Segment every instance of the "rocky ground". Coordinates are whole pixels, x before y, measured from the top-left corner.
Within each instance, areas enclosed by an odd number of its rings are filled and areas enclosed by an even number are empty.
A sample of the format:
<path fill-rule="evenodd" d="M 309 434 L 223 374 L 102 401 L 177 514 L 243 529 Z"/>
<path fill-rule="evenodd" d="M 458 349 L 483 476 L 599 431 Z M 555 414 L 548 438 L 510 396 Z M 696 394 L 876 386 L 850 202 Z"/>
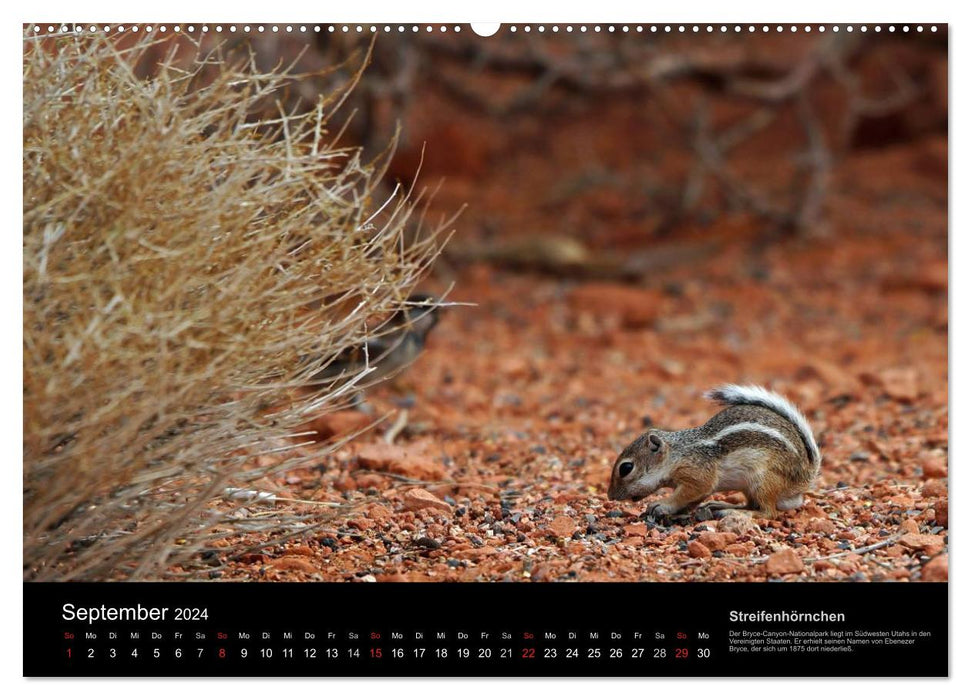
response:
<path fill-rule="evenodd" d="M 389 446 L 381 432 L 395 417 L 320 460 L 319 466 L 266 481 L 265 487 L 281 496 L 345 505 L 329 526 L 287 543 L 262 543 L 256 534 L 218 543 L 245 556 L 209 556 L 212 579 L 278 581 L 530 581 L 947 580 L 948 532 L 947 254 L 946 213 L 938 172 L 946 160 L 946 143 L 933 139 L 908 147 L 863 153 L 845 164 L 834 184 L 827 232 L 769 240 L 728 217 L 677 241 L 688 256 L 668 256 L 638 283 L 570 278 L 479 261 L 437 271 L 430 288 L 459 280 L 449 298 L 478 305 L 447 309 L 423 356 L 398 381 L 369 393 L 378 415 L 410 406 L 407 425 Z M 815 428 L 823 454 L 822 477 L 803 508 L 770 521 L 739 518 L 699 522 L 690 516 L 660 522 L 640 517 L 648 503 L 609 502 L 605 490 L 617 451 L 649 425 L 678 429 L 703 423 L 717 409 L 700 396 L 705 389 L 724 382 L 760 383 L 787 394 L 802 408 Z M 355 412 L 341 412 L 317 421 L 322 438 L 362 427 L 370 419 Z M 249 511 L 314 509 L 312 505 L 247 506 Z"/>

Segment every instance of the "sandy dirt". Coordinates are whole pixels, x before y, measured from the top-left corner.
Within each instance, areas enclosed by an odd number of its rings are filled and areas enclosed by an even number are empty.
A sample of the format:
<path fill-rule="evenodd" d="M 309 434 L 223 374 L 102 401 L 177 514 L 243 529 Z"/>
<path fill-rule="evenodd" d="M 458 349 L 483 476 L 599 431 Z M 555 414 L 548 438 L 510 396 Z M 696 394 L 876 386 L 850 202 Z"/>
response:
<path fill-rule="evenodd" d="M 829 234 L 768 241 L 742 231 L 726 239 L 716 225 L 678 243 L 706 252 L 653 270 L 646 284 L 573 280 L 476 264 L 442 272 L 460 280 L 449 298 L 478 304 L 446 310 L 421 359 L 393 383 L 368 394 L 379 414 L 411 404 L 407 428 L 388 447 L 378 427 L 320 464 L 269 484 L 280 495 L 323 501 L 359 502 L 361 506 L 323 531 L 287 544 L 259 548 L 239 560 L 210 558 L 220 565 L 211 576 L 232 580 L 433 581 L 708 580 L 938 580 L 947 576 L 947 323 L 946 214 L 927 166 L 942 159 L 943 143 L 929 140 L 911 147 L 861 155 L 846 163 L 836 183 Z M 700 396 L 705 389 L 724 382 L 757 382 L 789 395 L 810 418 L 823 452 L 822 477 L 802 508 L 771 521 L 642 520 L 647 503 L 610 502 L 605 494 L 611 466 L 620 449 L 649 425 L 678 430 L 705 422 L 717 409 Z M 324 434 L 361 426 L 368 418 L 349 411 L 320 420 Z M 254 546 L 254 539 L 224 542 Z"/>
<path fill-rule="evenodd" d="M 402 119 L 405 137 L 388 177 L 407 180 L 422 161 L 421 183 L 437 188 L 432 214 L 469 205 L 426 288 L 476 306 L 447 309 L 420 359 L 395 381 L 368 393 L 368 402 L 388 421 L 321 459 L 318 466 L 266 480 L 263 487 L 281 496 L 344 505 L 328 526 L 282 544 L 251 536 L 228 537 L 194 563 L 189 575 L 227 580 L 422 581 L 529 581 L 946 580 L 948 568 L 947 219 L 946 63 L 931 45 L 901 43 L 893 57 L 930 87 L 902 114 L 863 123 L 834 163 L 821 218 L 807 231 L 783 233 L 747 212 L 721 206 L 709 183 L 691 216 L 671 220 L 663 206 L 680 195 L 692 155 L 667 146 L 679 137 L 639 94 L 592 98 L 551 91 L 532 111 L 494 119 L 425 87 Z M 656 522 L 640 516 L 658 494 L 641 503 L 607 501 L 606 488 L 617 452 L 649 426 L 680 430 L 703 423 L 717 410 L 701 393 L 728 382 L 761 384 L 788 395 L 811 420 L 823 454 L 822 476 L 803 507 L 770 520 L 699 521 L 691 515 Z M 782 198 L 802 131 L 784 118 L 755 150 L 740 150 L 731 167 Z M 363 427 L 371 419 L 357 412 L 340 412 L 315 423 L 324 440 Z M 812 46 L 769 38 L 747 48 L 790 62 Z M 823 119 L 837 124 L 843 103 L 837 90 L 815 94 Z M 388 447 L 381 433 L 403 406 L 409 409 L 407 426 Z M 741 108 L 731 101 L 712 105 L 712 121 L 729 125 Z M 880 61 L 864 57 L 859 66 L 869 88 L 879 89 Z M 247 516 L 270 508 L 309 512 L 314 505 L 247 506 Z M 597 265 L 551 264 L 551 260 L 590 261 Z M 674 93 L 680 104 L 691 105 L 691 93 Z"/>

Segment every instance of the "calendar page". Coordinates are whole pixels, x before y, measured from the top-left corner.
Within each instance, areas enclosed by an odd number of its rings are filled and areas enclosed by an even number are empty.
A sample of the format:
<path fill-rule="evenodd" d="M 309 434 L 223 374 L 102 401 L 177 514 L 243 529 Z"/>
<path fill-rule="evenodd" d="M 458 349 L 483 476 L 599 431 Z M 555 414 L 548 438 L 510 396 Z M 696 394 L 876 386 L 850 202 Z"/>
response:
<path fill-rule="evenodd" d="M 28 23 L 23 26 L 23 562 L 25 676 L 308 676 L 941 677 L 948 670 L 948 24 L 307 23 Z"/>

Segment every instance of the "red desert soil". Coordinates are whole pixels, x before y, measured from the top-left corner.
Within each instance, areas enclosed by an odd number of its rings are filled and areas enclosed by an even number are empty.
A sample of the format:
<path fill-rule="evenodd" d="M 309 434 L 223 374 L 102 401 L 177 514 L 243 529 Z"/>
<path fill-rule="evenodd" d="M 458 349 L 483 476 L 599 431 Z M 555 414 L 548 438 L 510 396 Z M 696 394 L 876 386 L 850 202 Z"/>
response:
<path fill-rule="evenodd" d="M 261 544 L 255 535 L 219 543 L 256 548 L 242 559 L 210 557 L 213 579 L 279 581 L 528 581 L 947 580 L 948 447 L 946 206 L 923 165 L 941 156 L 942 142 L 931 141 L 857 155 L 843 165 L 833 183 L 827 235 L 757 239 L 757 227 L 722 218 L 686 242 L 709 243 L 706 254 L 683 264 L 659 265 L 639 284 L 571 280 L 474 264 L 447 270 L 430 287 L 458 278 L 450 299 L 478 304 L 447 309 L 420 359 L 394 383 L 370 392 L 369 400 L 382 414 L 413 398 L 408 426 L 388 448 L 376 428 L 322 460 L 319 468 L 291 473 L 265 485 L 281 496 L 358 505 L 323 529 L 285 544 Z M 741 520 L 644 522 L 639 517 L 655 496 L 639 503 L 607 501 L 606 486 L 617 451 L 649 425 L 678 429 L 701 424 L 718 409 L 700 396 L 705 389 L 724 382 L 758 382 L 791 396 L 815 427 L 823 455 L 822 477 L 803 508 L 772 521 Z M 320 421 L 344 431 L 360 425 L 361 417 L 346 413 Z"/>

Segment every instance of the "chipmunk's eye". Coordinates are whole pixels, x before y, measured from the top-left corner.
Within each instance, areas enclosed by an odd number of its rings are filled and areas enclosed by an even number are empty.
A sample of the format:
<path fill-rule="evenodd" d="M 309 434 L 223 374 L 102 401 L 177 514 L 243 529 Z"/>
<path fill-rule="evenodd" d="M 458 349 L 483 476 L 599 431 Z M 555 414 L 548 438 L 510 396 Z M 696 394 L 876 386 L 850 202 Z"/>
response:
<path fill-rule="evenodd" d="M 618 473 L 620 477 L 625 477 L 632 472 L 634 466 L 632 462 L 626 461 L 619 465 L 618 469 Z"/>

